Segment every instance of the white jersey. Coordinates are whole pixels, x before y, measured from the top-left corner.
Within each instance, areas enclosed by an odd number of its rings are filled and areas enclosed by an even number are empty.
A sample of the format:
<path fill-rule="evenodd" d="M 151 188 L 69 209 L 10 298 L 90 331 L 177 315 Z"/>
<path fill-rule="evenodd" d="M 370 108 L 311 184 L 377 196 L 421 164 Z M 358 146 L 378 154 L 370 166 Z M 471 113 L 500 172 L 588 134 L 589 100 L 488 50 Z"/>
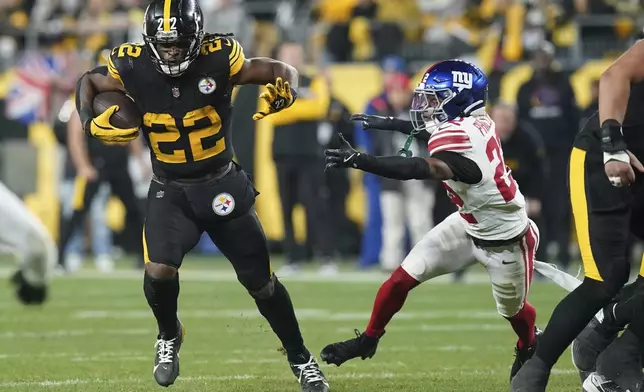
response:
<path fill-rule="evenodd" d="M 525 200 L 503 159 L 503 154 L 493 121 L 487 114 L 483 115 L 459 118 L 441 125 L 432 133 L 428 145 L 430 156 L 442 151 L 453 151 L 475 162 L 482 172 L 482 180 L 476 184 L 468 184 L 452 180 L 442 181 L 452 202 L 458 206 L 460 215 L 466 224 L 466 231 L 470 236 L 484 240 L 505 240 L 515 238 L 525 231 L 529 222 L 525 206 Z"/>

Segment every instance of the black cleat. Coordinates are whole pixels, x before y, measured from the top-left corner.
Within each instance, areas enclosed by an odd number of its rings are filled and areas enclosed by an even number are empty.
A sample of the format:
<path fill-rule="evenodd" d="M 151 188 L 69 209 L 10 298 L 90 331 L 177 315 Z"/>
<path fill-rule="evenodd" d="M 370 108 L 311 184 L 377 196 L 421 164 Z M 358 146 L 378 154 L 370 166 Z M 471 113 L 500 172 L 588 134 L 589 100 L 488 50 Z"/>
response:
<path fill-rule="evenodd" d="M 530 346 L 526 347 L 521 350 L 517 347 L 515 347 L 515 359 L 511 369 L 510 382 L 521 368 L 534 354 L 539 340 L 543 332 L 538 328 L 535 327 L 535 339 L 534 343 Z"/>
<path fill-rule="evenodd" d="M 627 392 L 612 381 L 606 379 L 598 373 L 592 372 L 583 382 L 582 388 L 584 392 Z"/>
<path fill-rule="evenodd" d="M 12 276 L 10 280 L 11 284 L 14 285 L 16 297 L 17 297 L 19 301 L 25 305 L 40 305 L 44 303 L 47 298 L 47 286 L 35 286 L 26 281 L 22 271 L 18 269 Z"/>
<path fill-rule="evenodd" d="M 611 312 L 615 304 L 611 304 L 599 312 L 589 323 L 573 342 L 571 346 L 571 351 L 573 364 L 579 372 L 581 381 L 585 382 L 596 369 L 596 362 L 598 357 L 611 343 L 615 339 L 622 328 L 612 324 L 613 317 L 605 317 L 606 312 Z"/>
<path fill-rule="evenodd" d="M 179 351 L 185 336 L 185 329 L 182 324 L 178 321 L 178 334 L 171 339 L 167 339 L 163 336 L 159 336 L 155 344 L 156 353 L 155 357 L 153 374 L 156 381 L 160 386 L 168 387 L 173 384 L 179 375 Z"/>
<path fill-rule="evenodd" d="M 550 374 L 550 370 L 544 362 L 539 357 L 534 357 L 524 363 L 524 364 L 519 371 L 511 381 L 511 392 L 545 392 Z"/>
<path fill-rule="evenodd" d="M 328 382 L 325 376 L 321 370 L 318 364 L 313 356 L 309 354 L 308 358 L 304 355 L 301 356 L 301 361 L 293 362 L 289 361 L 290 366 L 293 373 L 299 381 L 303 392 L 329 392 L 330 390 Z"/>
<path fill-rule="evenodd" d="M 611 380 L 625 391 L 632 392 L 640 392 L 643 383 L 642 372 L 642 364 L 640 344 L 639 340 L 628 328 L 621 336 L 613 341 L 597 358 L 597 373 L 607 380 Z"/>
<path fill-rule="evenodd" d="M 357 330 L 355 330 L 356 338 L 351 339 L 328 345 L 321 351 L 321 358 L 324 362 L 338 366 L 351 359 L 359 357 L 363 359 L 371 358 L 375 355 L 379 339 L 370 337 L 363 333 L 362 334 Z"/>

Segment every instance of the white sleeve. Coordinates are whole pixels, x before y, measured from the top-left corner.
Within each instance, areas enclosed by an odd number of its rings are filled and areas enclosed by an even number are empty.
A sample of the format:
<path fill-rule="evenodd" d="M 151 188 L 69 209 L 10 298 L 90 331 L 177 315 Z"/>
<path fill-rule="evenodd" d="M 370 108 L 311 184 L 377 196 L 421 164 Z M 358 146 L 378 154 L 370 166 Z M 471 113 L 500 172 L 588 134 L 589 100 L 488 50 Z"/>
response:
<path fill-rule="evenodd" d="M 43 286 L 48 284 L 50 280 L 57 262 L 57 248 L 51 236 L 39 219 L 29 211 L 21 199 L 0 182 L 0 253 L 10 253 L 15 255 L 24 278 L 30 284 L 37 286 Z"/>

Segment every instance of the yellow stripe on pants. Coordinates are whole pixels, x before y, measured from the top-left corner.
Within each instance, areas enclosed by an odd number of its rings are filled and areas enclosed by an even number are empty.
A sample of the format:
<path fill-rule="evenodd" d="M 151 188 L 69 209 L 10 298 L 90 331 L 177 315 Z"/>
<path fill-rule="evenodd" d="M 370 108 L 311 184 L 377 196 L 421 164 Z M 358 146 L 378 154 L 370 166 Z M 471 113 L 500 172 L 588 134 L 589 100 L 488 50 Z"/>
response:
<path fill-rule="evenodd" d="M 586 151 L 577 148 L 573 148 L 570 160 L 570 168 L 569 172 L 570 178 L 570 194 L 573 213 L 577 237 L 579 245 L 586 277 L 599 281 L 603 281 L 594 258 L 590 241 L 589 222 L 588 208 L 585 189 L 585 169 Z"/>

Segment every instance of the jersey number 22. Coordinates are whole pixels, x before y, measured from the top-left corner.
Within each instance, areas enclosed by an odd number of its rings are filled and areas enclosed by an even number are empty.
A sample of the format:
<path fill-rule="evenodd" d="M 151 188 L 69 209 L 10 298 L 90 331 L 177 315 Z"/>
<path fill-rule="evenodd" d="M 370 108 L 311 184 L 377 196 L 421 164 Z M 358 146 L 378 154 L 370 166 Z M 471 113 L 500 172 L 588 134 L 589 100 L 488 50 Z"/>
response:
<path fill-rule="evenodd" d="M 202 161 L 217 155 L 225 150 L 225 140 L 222 136 L 213 146 L 208 148 L 203 147 L 202 139 L 217 135 L 221 129 L 221 118 L 215 109 L 211 105 L 189 112 L 183 117 L 181 126 L 184 128 L 194 128 L 188 133 L 189 145 L 192 155 L 193 161 Z M 166 132 L 154 132 L 152 129 L 149 133 L 150 145 L 157 159 L 161 162 L 173 164 L 179 164 L 188 162 L 185 149 L 175 149 L 170 153 L 162 152 L 159 146 L 162 143 L 175 143 L 182 137 L 176 119 L 169 114 L 163 113 L 146 113 L 143 119 L 143 123 L 146 127 L 151 128 L 155 125 L 162 125 L 166 128 Z M 209 124 L 204 126 L 199 123 Z"/>

